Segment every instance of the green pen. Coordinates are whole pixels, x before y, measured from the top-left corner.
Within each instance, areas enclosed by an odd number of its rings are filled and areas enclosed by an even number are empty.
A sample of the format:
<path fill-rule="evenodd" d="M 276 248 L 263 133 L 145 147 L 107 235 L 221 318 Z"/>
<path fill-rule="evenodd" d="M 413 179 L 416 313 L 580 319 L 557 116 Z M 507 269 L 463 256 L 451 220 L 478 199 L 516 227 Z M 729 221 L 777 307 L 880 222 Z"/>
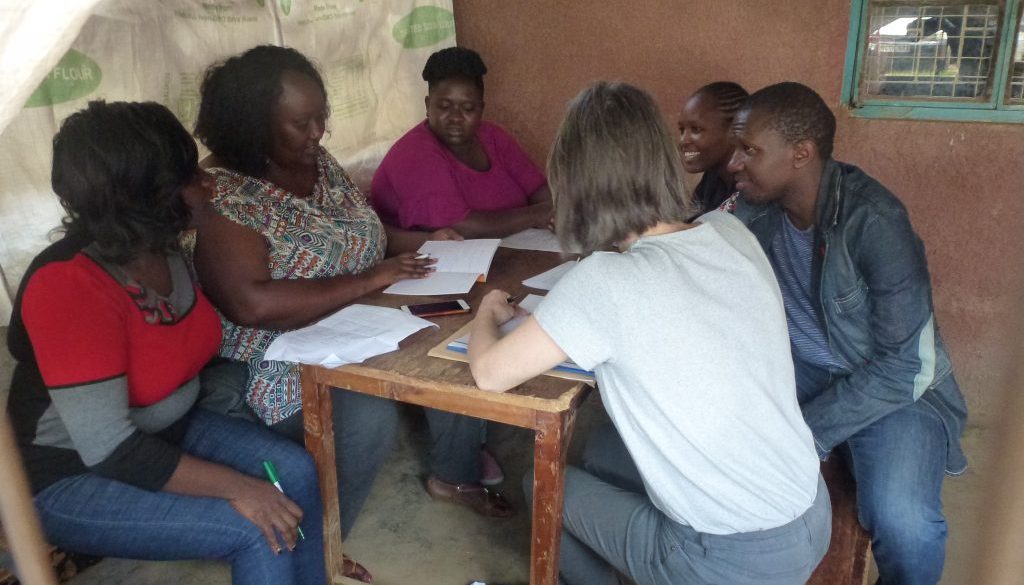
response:
<path fill-rule="evenodd" d="M 264 460 L 262 463 L 270 482 L 283 494 L 285 493 L 279 479 L 277 471 L 273 463 L 268 460 Z M 305 537 L 300 525 L 297 529 L 298 534 L 301 539 L 305 540 Z"/>

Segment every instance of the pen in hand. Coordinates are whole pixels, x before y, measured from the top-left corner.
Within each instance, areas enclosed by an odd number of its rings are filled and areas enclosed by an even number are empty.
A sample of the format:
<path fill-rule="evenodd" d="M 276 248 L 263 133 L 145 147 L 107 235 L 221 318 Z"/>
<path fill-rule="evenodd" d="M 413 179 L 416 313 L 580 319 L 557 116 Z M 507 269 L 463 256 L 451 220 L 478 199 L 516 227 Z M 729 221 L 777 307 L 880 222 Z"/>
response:
<path fill-rule="evenodd" d="M 270 482 L 283 494 L 285 493 L 281 484 L 279 478 L 276 468 L 272 462 L 268 460 L 264 460 L 262 463 Z M 305 536 L 300 526 L 297 526 L 297 533 L 301 539 L 305 540 Z"/>

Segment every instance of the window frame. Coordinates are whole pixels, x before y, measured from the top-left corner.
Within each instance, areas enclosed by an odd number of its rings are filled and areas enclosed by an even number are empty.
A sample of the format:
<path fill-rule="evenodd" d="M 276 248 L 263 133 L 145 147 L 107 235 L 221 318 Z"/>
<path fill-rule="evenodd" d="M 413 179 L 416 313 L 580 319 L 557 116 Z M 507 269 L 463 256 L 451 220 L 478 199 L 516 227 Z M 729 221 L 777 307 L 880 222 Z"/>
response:
<path fill-rule="evenodd" d="M 998 58 L 994 64 L 991 98 L 986 102 L 929 102 L 925 98 L 894 100 L 866 99 L 861 101 L 858 95 L 860 86 L 868 31 L 868 11 L 870 0 L 852 0 L 849 32 L 844 67 L 842 102 L 854 116 L 868 118 L 1010 123 L 1024 123 L 1024 104 L 1005 104 L 1010 81 L 1010 69 L 1013 63 L 1014 51 L 1024 0 L 1003 0 L 1003 15 L 997 52 Z"/>

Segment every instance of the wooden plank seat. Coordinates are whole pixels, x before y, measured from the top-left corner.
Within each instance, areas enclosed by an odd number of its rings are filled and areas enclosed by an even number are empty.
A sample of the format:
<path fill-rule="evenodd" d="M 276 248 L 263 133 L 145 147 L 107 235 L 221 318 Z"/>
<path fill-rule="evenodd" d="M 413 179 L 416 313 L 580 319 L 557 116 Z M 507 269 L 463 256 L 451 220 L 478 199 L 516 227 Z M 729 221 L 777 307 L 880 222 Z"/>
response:
<path fill-rule="evenodd" d="M 68 552 L 48 544 L 51 565 L 59 583 L 68 583 L 83 570 L 99 562 L 102 558 Z M 13 559 L 10 554 L 5 535 L 0 534 L 0 585 L 19 585 L 20 582 L 14 572 Z M 2 526 L 0 526 L 0 532 L 2 532 Z"/>
<path fill-rule="evenodd" d="M 869 535 L 859 524 L 856 505 L 856 488 L 852 477 L 841 457 L 833 456 L 821 464 L 821 470 L 829 491 L 832 508 L 832 533 L 830 546 L 826 555 L 809 580 L 807 585 L 865 585 L 867 578 L 867 562 L 870 543 Z"/>

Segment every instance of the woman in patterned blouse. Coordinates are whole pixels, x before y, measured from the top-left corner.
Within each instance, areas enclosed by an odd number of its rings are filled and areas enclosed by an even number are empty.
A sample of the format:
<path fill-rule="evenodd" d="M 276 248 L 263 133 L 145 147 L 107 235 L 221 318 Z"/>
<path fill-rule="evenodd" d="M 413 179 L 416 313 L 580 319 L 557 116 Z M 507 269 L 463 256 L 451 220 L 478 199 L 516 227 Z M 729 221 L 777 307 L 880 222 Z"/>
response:
<path fill-rule="evenodd" d="M 224 318 L 225 332 L 220 355 L 244 363 L 248 371 L 247 403 L 270 428 L 300 441 L 303 437 L 299 368 L 294 364 L 263 359 L 266 349 L 281 332 L 310 324 L 366 294 L 402 279 L 423 277 L 431 273 L 433 260 L 417 260 L 415 250 L 427 239 L 462 239 L 456 232 L 447 229 L 429 233 L 386 228 L 341 166 L 319 143 L 326 130 L 329 109 L 324 82 L 314 65 L 294 49 L 261 45 L 207 70 L 195 134 L 213 153 L 204 163 L 218 183 L 211 205 L 216 212 L 198 224 L 194 263 L 202 285 Z M 337 466 L 345 472 L 339 476 L 342 533 L 347 535 L 392 444 L 397 420 L 394 402 L 336 388 L 332 394 Z M 476 424 L 457 421 L 444 427 L 442 441 L 468 442 L 468 450 L 475 458 L 480 433 Z M 357 563 L 346 560 L 347 575 L 369 583 L 371 575 Z"/>

